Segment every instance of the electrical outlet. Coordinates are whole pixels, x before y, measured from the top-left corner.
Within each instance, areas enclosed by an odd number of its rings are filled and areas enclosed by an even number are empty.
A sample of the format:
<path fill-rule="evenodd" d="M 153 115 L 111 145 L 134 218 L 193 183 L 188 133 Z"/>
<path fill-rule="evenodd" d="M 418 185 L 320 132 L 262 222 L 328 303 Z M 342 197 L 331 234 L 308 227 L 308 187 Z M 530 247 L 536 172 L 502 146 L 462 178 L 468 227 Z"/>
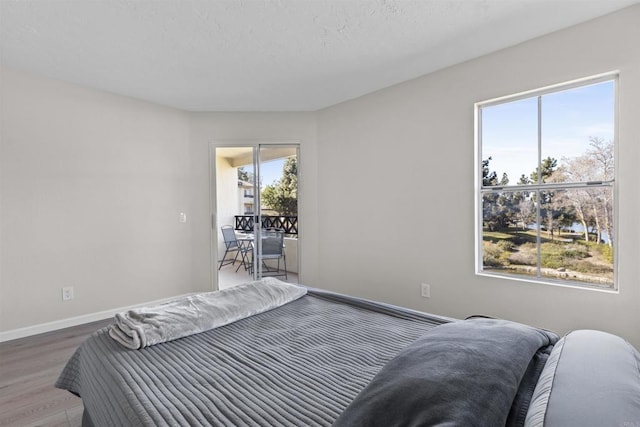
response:
<path fill-rule="evenodd" d="M 71 286 L 67 287 L 63 287 L 62 290 L 62 300 L 64 301 L 68 301 L 73 299 L 74 297 L 74 288 Z"/>
<path fill-rule="evenodd" d="M 422 283 L 421 286 L 421 296 L 425 298 L 430 298 L 430 285 L 428 284 Z"/>

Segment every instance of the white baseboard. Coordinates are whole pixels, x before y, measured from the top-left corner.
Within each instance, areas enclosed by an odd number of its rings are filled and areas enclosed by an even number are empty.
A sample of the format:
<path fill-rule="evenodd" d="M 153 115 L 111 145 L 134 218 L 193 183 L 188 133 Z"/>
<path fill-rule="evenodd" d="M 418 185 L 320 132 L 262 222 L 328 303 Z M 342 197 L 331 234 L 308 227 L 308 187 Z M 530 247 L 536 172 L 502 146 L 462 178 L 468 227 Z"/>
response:
<path fill-rule="evenodd" d="M 35 335 L 84 324 L 106 319 L 113 317 L 116 313 L 145 306 L 157 304 L 185 296 L 194 294 L 190 293 L 140 304 L 112 309 L 73 317 L 54 321 L 11 330 L 0 332 L 0 342 L 3 342 Z"/>

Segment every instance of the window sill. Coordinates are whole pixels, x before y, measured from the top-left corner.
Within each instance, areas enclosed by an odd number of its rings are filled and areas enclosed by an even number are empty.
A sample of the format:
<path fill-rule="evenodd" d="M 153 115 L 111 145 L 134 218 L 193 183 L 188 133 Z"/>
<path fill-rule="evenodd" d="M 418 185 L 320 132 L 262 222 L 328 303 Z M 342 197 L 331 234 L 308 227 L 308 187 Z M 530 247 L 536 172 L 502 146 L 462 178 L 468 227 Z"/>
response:
<path fill-rule="evenodd" d="M 575 282 L 547 279 L 541 279 L 534 277 L 529 277 L 510 274 L 500 274 L 482 271 L 477 271 L 475 275 L 513 281 L 531 283 L 529 284 L 543 285 L 567 288 L 579 290 L 584 290 L 600 292 L 611 294 L 619 294 L 619 290 L 617 286 L 610 288 L 602 286 L 586 284 L 582 284 L 581 282 Z"/>

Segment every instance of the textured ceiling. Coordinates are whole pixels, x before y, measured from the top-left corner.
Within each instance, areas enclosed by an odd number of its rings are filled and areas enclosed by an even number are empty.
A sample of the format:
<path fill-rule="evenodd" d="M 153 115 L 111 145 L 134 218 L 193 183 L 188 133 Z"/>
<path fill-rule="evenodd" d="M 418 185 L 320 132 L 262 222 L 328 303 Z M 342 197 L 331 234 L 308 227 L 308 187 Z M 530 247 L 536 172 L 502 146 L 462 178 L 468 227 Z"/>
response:
<path fill-rule="evenodd" d="M 634 0 L 378 0 L 272 0 L 0 0 L 0 61 L 10 67 L 190 111 L 285 111 L 316 110 L 611 12 L 638 2 Z"/>

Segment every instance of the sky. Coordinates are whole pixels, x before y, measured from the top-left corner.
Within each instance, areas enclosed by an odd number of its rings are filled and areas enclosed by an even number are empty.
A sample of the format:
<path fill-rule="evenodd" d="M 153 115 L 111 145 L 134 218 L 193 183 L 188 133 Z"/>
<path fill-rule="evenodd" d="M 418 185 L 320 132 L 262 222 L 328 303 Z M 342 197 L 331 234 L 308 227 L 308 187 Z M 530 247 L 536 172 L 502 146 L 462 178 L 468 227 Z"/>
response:
<path fill-rule="evenodd" d="M 606 142 L 614 138 L 614 81 L 607 81 L 600 83 L 571 89 L 542 96 L 542 111 L 541 115 L 542 133 L 541 155 L 543 159 L 549 156 L 557 159 L 560 166 L 563 157 L 571 158 L 582 155 L 589 147 L 589 137 L 603 138 Z M 505 171 L 508 175 L 510 185 L 515 185 L 522 174 L 529 176 L 537 167 L 538 150 L 537 109 L 538 98 L 535 97 L 482 108 L 482 159 L 492 158 L 489 164 L 490 171 L 496 171 L 499 180 Z"/>
<path fill-rule="evenodd" d="M 260 165 L 260 171 L 262 179 L 262 188 L 267 185 L 271 185 L 275 181 L 281 179 L 283 172 L 283 168 L 284 162 L 287 158 L 282 158 L 269 161 L 263 161 Z M 247 165 L 242 168 L 249 173 L 253 173 L 253 165 Z"/>
<path fill-rule="evenodd" d="M 262 187 L 273 184 L 274 181 L 281 179 L 283 172 L 283 167 L 285 158 L 284 158 L 263 162 L 260 165 L 260 171 L 262 178 Z"/>

